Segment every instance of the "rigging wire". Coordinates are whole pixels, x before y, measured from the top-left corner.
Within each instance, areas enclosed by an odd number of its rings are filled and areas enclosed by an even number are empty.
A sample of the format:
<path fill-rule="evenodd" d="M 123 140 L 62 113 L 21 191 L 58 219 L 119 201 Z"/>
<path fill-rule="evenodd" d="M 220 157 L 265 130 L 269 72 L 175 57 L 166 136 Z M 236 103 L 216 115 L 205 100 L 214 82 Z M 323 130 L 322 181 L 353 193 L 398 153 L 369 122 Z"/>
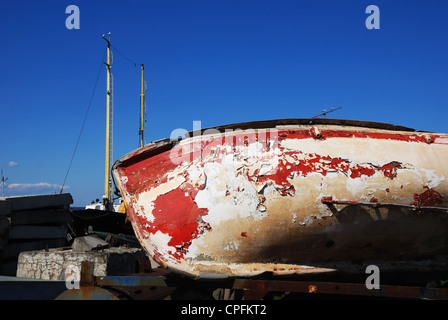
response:
<path fill-rule="evenodd" d="M 80 132 L 78 136 L 76 144 L 71 158 L 68 169 L 65 176 L 64 181 L 61 187 L 60 193 L 62 193 L 73 161 L 76 152 L 78 147 L 87 118 L 90 110 L 94 95 L 100 76 L 102 67 L 103 67 L 103 62 L 102 62 L 98 71 L 97 77 L 96 80 L 90 99 L 83 122 L 81 128 Z M 103 61 L 106 53 L 106 50 L 104 54 L 102 59 Z"/>
<path fill-rule="evenodd" d="M 73 161 L 74 159 L 75 154 L 77 150 L 87 118 L 90 110 L 94 95 L 100 76 L 102 67 L 104 63 L 101 63 L 101 65 L 99 69 L 97 77 L 91 97 L 88 106 L 83 122 L 77 141 L 72 155 L 68 169 L 65 176 L 64 181 L 61 187 L 60 193 L 62 193 Z M 134 67 L 140 66 L 143 64 L 138 64 L 124 54 L 114 46 L 111 44 L 109 45 L 119 54 L 123 57 L 129 62 L 134 65 Z M 103 61 L 106 54 L 106 50 L 103 56 Z"/>
<path fill-rule="evenodd" d="M 111 48 L 112 48 L 120 55 L 129 62 L 135 67 L 140 66 L 143 68 L 143 64 L 137 64 L 134 60 L 130 58 L 119 50 L 114 45 L 110 44 Z M 146 133 L 146 128 L 147 122 L 145 118 L 144 120 L 143 129 L 141 126 L 139 130 L 139 136 L 143 130 L 145 135 Z M 144 112 L 146 115 L 146 102 L 145 98 L 143 102 L 144 106 Z M 147 83 L 145 80 L 144 85 L 145 83 L 145 88 L 144 92 L 148 91 L 147 90 Z M 141 147 L 140 142 L 139 140 L 138 147 Z M 141 118 L 139 121 L 139 125 L 140 127 Z"/>
<path fill-rule="evenodd" d="M 140 66 L 143 64 L 138 64 L 131 59 L 120 51 L 113 45 L 111 44 L 110 46 L 118 53 L 122 56 L 132 64 L 134 65 L 134 67 Z"/>

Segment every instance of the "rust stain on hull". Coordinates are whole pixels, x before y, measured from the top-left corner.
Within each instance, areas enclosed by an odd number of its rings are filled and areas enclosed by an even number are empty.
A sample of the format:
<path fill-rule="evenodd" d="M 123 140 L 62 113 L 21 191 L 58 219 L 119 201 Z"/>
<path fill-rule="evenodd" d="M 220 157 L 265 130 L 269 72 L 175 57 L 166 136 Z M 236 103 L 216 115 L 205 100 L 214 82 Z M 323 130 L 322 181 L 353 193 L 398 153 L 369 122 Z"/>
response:
<path fill-rule="evenodd" d="M 416 259 L 426 256 L 448 256 L 448 214 L 439 211 L 419 212 L 418 207 L 431 206 L 448 209 L 448 183 L 445 178 L 448 173 L 448 135 L 367 127 L 359 123 L 324 121 L 318 124 L 294 123 L 261 123 L 258 127 L 227 130 L 210 129 L 201 134 L 175 142 L 166 140 L 150 144 L 125 156 L 114 165 L 114 172 L 136 234 L 142 245 L 153 258 L 164 266 L 195 277 L 234 276 L 252 276 L 266 271 L 282 274 L 311 272 L 340 268 L 346 261 L 359 260 L 391 261 L 395 259 Z M 358 205 L 362 203 L 390 203 L 393 207 L 373 207 Z M 329 206 L 323 199 L 331 199 L 335 204 Z M 346 202 L 337 204 L 338 199 Z"/>

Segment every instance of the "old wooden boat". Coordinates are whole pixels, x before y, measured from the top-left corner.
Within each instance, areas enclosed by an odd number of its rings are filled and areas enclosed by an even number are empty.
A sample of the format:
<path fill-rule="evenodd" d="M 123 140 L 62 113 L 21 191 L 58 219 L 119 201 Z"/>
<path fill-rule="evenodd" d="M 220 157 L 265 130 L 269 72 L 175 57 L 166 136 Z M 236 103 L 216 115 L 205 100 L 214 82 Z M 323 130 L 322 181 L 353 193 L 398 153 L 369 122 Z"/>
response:
<path fill-rule="evenodd" d="M 113 165 L 113 171 L 136 235 L 143 247 L 160 265 L 190 276 L 208 278 L 219 277 L 252 276 L 267 272 L 281 275 L 349 269 L 360 263 L 376 264 L 382 271 L 395 266 L 401 269 L 446 267 L 448 254 L 448 148 L 448 134 L 415 131 L 409 128 L 387 124 L 348 120 L 322 119 L 285 119 L 228 125 L 187 133 L 185 138 L 155 141 L 126 155 Z"/>

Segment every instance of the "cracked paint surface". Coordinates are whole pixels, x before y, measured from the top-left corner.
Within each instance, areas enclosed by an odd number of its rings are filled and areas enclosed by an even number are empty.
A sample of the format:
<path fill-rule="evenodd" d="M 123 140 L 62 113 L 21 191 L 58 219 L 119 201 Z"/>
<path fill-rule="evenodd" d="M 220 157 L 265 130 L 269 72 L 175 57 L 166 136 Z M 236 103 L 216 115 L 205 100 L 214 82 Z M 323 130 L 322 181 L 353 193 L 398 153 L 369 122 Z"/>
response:
<path fill-rule="evenodd" d="M 448 135 L 401 132 L 358 127 L 297 125 L 279 127 L 274 130 L 265 129 L 233 131 L 183 139 L 172 148 L 144 156 L 155 145 L 149 145 L 127 156 L 114 171 L 136 234 L 145 249 L 161 264 L 188 275 L 207 277 L 211 275 L 248 276 L 268 271 L 282 274 L 307 272 L 328 267 L 320 262 L 354 258 L 387 258 L 399 251 L 393 246 L 381 252 L 382 240 L 377 240 L 379 232 L 391 237 L 404 227 L 409 215 L 403 213 L 396 231 L 380 228 L 377 224 L 391 216 L 390 212 L 371 212 L 366 209 L 354 209 L 349 206 L 341 207 L 337 213 L 333 212 L 322 202 L 322 198 L 342 199 L 357 202 L 383 202 L 416 206 L 435 206 L 448 207 L 447 195 L 448 153 Z M 404 234 L 397 243 L 404 257 L 411 256 L 415 249 L 402 247 L 410 240 Z M 407 233 L 423 224 L 412 220 Z M 361 242 L 372 243 L 369 249 L 362 249 Z M 368 232 L 362 233 L 359 228 L 367 228 Z M 354 223 L 347 224 L 350 216 Z M 439 226 L 443 228 L 446 218 Z"/>

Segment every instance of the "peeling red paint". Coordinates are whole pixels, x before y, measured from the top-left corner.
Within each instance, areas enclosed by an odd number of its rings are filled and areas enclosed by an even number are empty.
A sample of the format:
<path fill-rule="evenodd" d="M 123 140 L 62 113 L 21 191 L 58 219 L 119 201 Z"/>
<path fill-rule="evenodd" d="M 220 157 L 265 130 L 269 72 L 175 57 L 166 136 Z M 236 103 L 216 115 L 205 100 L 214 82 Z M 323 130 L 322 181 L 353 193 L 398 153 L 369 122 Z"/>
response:
<path fill-rule="evenodd" d="M 258 169 L 250 175 L 249 170 L 244 169 L 237 174 L 244 173 L 250 181 L 258 183 L 272 183 L 281 195 L 291 197 L 295 195 L 295 188 L 288 180 L 293 178 L 295 174 L 305 177 L 309 174 L 315 172 L 325 176 L 330 172 L 342 173 L 353 179 L 363 176 L 372 176 L 378 171 L 382 172 L 385 177 L 392 179 L 396 177 L 398 169 L 405 168 L 398 162 L 394 161 L 378 167 L 371 164 L 360 164 L 352 163 L 346 159 L 313 153 L 304 153 L 300 151 L 290 151 L 280 146 L 279 141 L 287 139 L 305 139 L 309 138 L 322 139 L 341 137 L 348 137 L 386 139 L 415 142 L 424 142 L 422 136 L 379 133 L 356 131 L 347 131 L 319 130 L 314 127 L 309 130 L 290 130 L 280 131 L 277 137 L 264 134 L 252 133 L 241 136 L 235 135 L 231 137 L 216 137 L 199 141 L 199 152 L 197 152 L 198 141 L 180 147 L 174 153 L 166 152 L 158 154 L 120 169 L 129 178 L 126 184 L 126 188 L 130 194 L 149 190 L 168 181 L 168 174 L 184 161 L 191 161 L 204 155 L 202 166 L 208 161 L 221 162 L 224 154 L 229 153 L 234 154 L 239 161 L 243 156 L 235 149 L 239 146 L 247 146 L 251 143 L 258 142 L 263 146 L 259 154 L 264 155 L 273 148 L 278 148 L 286 155 L 295 161 L 280 160 L 275 171 L 260 175 Z M 200 225 L 199 217 L 207 214 L 207 209 L 198 208 L 194 200 L 198 191 L 203 189 L 203 185 L 193 185 L 184 182 L 180 187 L 158 197 L 154 202 L 153 214 L 156 219 L 152 223 L 137 215 L 136 220 L 148 233 L 153 234 L 157 231 L 171 235 L 168 245 L 178 248 L 175 257 L 181 259 L 193 240 L 211 227 L 206 225 Z M 231 146 L 230 150 L 220 150 L 219 146 Z M 187 180 L 188 174 L 184 171 L 183 175 Z M 247 237 L 247 233 L 243 232 L 240 236 Z M 212 157 L 221 152 L 221 157 Z M 260 206 L 264 201 L 260 195 Z M 225 196 L 230 196 L 228 189 Z M 264 160 L 262 155 L 260 161 Z"/>
<path fill-rule="evenodd" d="M 379 167 L 369 164 L 353 164 L 348 160 L 340 158 L 333 158 L 329 156 L 322 156 L 318 154 L 305 154 L 304 159 L 298 156 L 304 154 L 301 152 L 295 152 L 287 151 L 286 153 L 294 159 L 297 159 L 295 163 L 284 160 L 279 162 L 277 170 L 273 173 L 257 177 L 257 181 L 261 183 L 271 181 L 281 188 L 279 190 L 282 195 L 287 195 L 294 196 L 295 192 L 294 187 L 290 184 L 288 180 L 295 173 L 304 177 L 311 173 L 316 172 L 326 176 L 328 172 L 339 172 L 345 174 L 354 179 L 363 176 L 373 176 L 377 171 L 381 171 L 385 177 L 392 179 L 396 177 L 398 169 L 404 169 L 400 162 L 394 161 Z M 249 180 L 254 178 L 248 176 Z"/>
<path fill-rule="evenodd" d="M 297 139 L 318 138 L 322 140 L 326 140 L 328 138 L 366 138 L 388 140 L 402 141 L 407 142 L 415 142 L 428 143 L 428 138 L 432 141 L 438 141 L 432 136 L 418 135 L 414 133 L 403 133 L 381 132 L 367 131 L 345 130 L 320 130 L 318 136 L 315 128 L 308 130 L 290 130 L 281 132 L 278 139 L 282 140 L 286 138 L 291 139 Z"/>
<path fill-rule="evenodd" d="M 183 263 L 187 251 L 193 262 L 199 257 L 194 255 L 202 249 L 200 241 L 192 242 L 202 235 L 204 241 L 222 231 L 221 225 L 215 228 L 214 200 L 203 206 L 210 209 L 199 207 L 194 198 L 200 203 L 208 198 L 201 196 L 214 189 L 208 187 L 205 166 L 211 163 L 224 164 L 224 156 L 231 155 L 238 166 L 234 167 L 238 183 L 247 179 L 258 194 L 251 194 L 251 206 L 258 198 L 257 219 L 272 219 L 272 213 L 282 213 L 283 208 L 270 200 L 271 193 L 263 194 L 264 185 L 273 186 L 281 196 L 294 197 L 299 186 L 318 187 L 327 175 L 334 175 L 320 186 L 320 193 L 333 195 L 335 199 L 346 196 L 344 183 L 352 179 L 361 179 L 360 183 L 352 183 L 350 191 L 375 186 L 375 191 L 364 192 L 360 199 L 358 193 L 343 204 L 363 204 L 355 200 L 368 199 L 376 206 L 390 197 L 403 182 L 407 188 L 406 200 L 400 200 L 398 196 L 396 201 L 410 203 L 413 192 L 420 191 L 421 185 L 407 180 L 410 175 L 402 174 L 403 170 L 416 169 L 409 163 L 394 161 L 393 153 L 387 158 L 383 155 L 376 157 L 375 151 L 371 151 L 372 162 L 358 163 L 350 160 L 351 152 L 336 154 L 341 148 L 350 148 L 350 142 L 344 139 L 343 144 L 325 154 L 325 148 L 316 148 L 320 153 L 308 153 L 300 149 L 300 143 L 281 143 L 286 140 L 301 139 L 312 139 L 311 144 L 332 145 L 321 141 L 336 138 L 355 138 L 398 141 L 412 143 L 424 143 L 447 144 L 448 138 L 437 139 L 437 135 L 385 131 L 324 129 L 313 126 L 303 130 L 280 130 L 273 134 L 255 131 L 237 133 L 233 132 L 226 135 L 205 135 L 200 139 L 183 141 L 172 149 L 172 145 L 162 150 L 158 149 L 147 156 L 136 151 L 127 160 L 137 155 L 137 160 L 131 160 L 116 169 L 122 178 L 120 182 L 121 194 L 126 194 L 130 217 L 140 241 L 143 237 L 156 259 L 170 265 L 175 259 L 178 266 Z M 314 192 L 312 198 L 305 205 L 305 213 L 296 209 L 304 203 L 289 198 L 284 202 L 294 210 L 294 221 L 304 214 L 316 228 L 332 222 L 333 218 L 319 215 L 307 208 L 322 206 Z M 425 185 L 426 191 L 414 194 L 413 206 L 435 206 L 441 204 L 444 195 Z M 216 204 L 230 203 L 237 192 L 245 191 L 245 186 L 219 184 L 218 196 L 226 199 L 217 199 Z M 260 234 L 253 233 L 249 236 L 245 225 L 233 230 L 232 237 L 239 234 L 242 238 L 236 239 L 241 245 L 260 242 Z M 227 166 L 209 166 L 227 173 L 232 176 L 232 168 Z M 256 147 L 259 153 L 251 158 L 246 151 Z M 208 214 L 215 231 L 202 219 Z M 322 203 L 334 202 L 332 196 L 321 198 Z M 205 189 L 204 193 L 196 199 L 198 191 Z M 138 150 L 150 151 L 151 145 Z M 303 178 L 313 174 L 311 179 L 294 179 L 298 177 Z M 234 250 L 227 250 L 226 254 L 231 255 Z M 139 203 L 144 199 L 152 203 Z M 218 214 L 225 214 L 227 210 L 221 210 Z M 418 146 L 419 150 L 430 146 Z M 374 175 L 372 182 L 367 178 Z M 158 232 L 163 235 L 156 239 Z M 307 141 L 305 149 L 311 145 Z M 275 195 L 276 201 L 280 203 L 279 198 Z M 274 268 L 281 271 L 287 269 Z M 319 220 L 328 218 L 325 222 Z"/>
<path fill-rule="evenodd" d="M 132 194 L 138 190 L 147 189 L 167 181 L 167 173 L 176 168 L 178 164 L 187 161 L 193 161 L 201 157 L 206 157 L 219 151 L 225 154 L 234 154 L 239 161 L 243 156 L 238 154 L 236 147 L 241 146 L 246 146 L 250 143 L 257 142 L 261 143 L 262 147 L 260 154 L 268 153 L 273 147 L 279 147 L 279 141 L 293 139 L 302 139 L 317 138 L 322 139 L 344 137 L 381 139 L 411 142 L 427 142 L 427 137 L 423 135 L 396 133 L 338 130 L 319 130 L 314 127 L 308 130 L 281 130 L 275 135 L 268 133 L 245 133 L 242 137 L 238 135 L 222 136 L 205 139 L 179 147 L 174 153 L 166 152 L 154 155 L 140 162 L 135 163 L 124 168 L 124 174 L 132 178 L 127 183 L 126 188 Z M 307 160 L 301 161 L 296 165 L 289 163 L 280 163 L 275 177 L 271 175 L 270 179 L 278 185 L 289 186 L 286 179 L 291 172 L 297 171 L 304 176 L 312 172 L 319 172 L 325 176 L 330 169 L 349 174 L 351 178 L 357 178 L 363 175 L 371 176 L 378 170 L 382 171 L 385 176 L 392 179 L 397 175 L 397 169 L 403 169 L 400 163 L 394 161 L 378 168 L 368 164 L 351 164 L 348 160 L 339 158 L 331 158 L 325 155 L 309 154 Z M 231 146 L 230 150 L 220 150 L 219 146 Z M 221 162 L 221 157 L 216 159 L 212 157 L 209 161 Z M 258 181 L 262 181 L 269 176 L 265 174 L 264 178 L 258 177 Z M 295 166 L 290 170 L 286 170 L 288 165 Z M 146 168 L 152 169 L 146 172 Z M 194 147 L 198 147 L 198 152 Z M 287 154 L 287 150 L 282 150 Z"/>
<path fill-rule="evenodd" d="M 167 181 L 167 176 L 170 171 L 175 169 L 178 166 L 172 162 L 166 153 L 162 153 L 149 158 L 125 168 L 121 169 L 124 171 L 124 175 L 129 177 L 126 187 L 129 193 L 132 194 L 137 191 L 141 191 L 150 187 L 158 185 Z M 150 168 L 150 171 L 145 169 Z"/>
<path fill-rule="evenodd" d="M 361 166 L 357 164 L 350 170 L 351 172 L 350 177 L 353 178 L 357 178 L 362 176 L 360 175 L 365 175 L 370 176 L 374 174 L 375 172 L 375 170 L 373 166 L 372 165 L 362 166 Z"/>
<path fill-rule="evenodd" d="M 159 196 L 154 202 L 153 216 L 156 218 L 152 224 L 157 230 L 170 235 L 171 239 L 167 244 L 176 248 L 177 252 L 173 253 L 173 256 L 178 259 L 182 258 L 188 249 L 192 240 L 205 231 L 211 229 L 208 225 L 203 223 L 200 217 L 207 214 L 207 209 L 202 208 L 198 208 L 196 204 L 191 197 L 185 197 L 185 190 L 175 189 L 167 193 Z"/>
<path fill-rule="evenodd" d="M 383 171 L 383 174 L 387 177 L 393 179 L 397 174 L 397 169 L 402 169 L 401 163 L 394 161 L 391 162 L 379 168 L 379 170 Z"/>
<path fill-rule="evenodd" d="M 420 194 L 415 193 L 414 196 L 414 201 L 410 204 L 418 207 L 425 206 L 434 206 L 438 205 L 443 202 L 442 201 L 444 197 L 444 195 L 436 191 L 432 188 L 430 188 L 426 186 L 424 186 L 424 188 L 428 189 L 424 192 Z"/>

